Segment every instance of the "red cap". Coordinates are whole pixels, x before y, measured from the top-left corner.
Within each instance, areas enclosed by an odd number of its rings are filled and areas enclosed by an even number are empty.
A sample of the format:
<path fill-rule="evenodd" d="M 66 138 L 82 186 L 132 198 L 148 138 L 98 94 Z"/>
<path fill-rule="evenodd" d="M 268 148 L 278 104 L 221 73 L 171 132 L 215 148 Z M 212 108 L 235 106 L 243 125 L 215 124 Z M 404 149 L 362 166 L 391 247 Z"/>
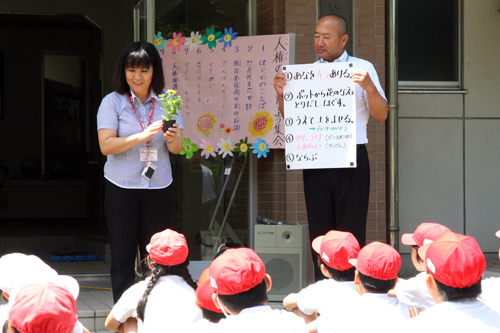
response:
<path fill-rule="evenodd" d="M 318 253 L 326 265 L 337 270 L 344 271 L 349 269 L 354 266 L 349 263 L 349 259 L 353 259 L 357 258 L 360 248 L 359 244 L 355 237 L 351 233 L 333 230 L 322 236 L 320 236 L 313 240 L 312 245 L 313 250 Z"/>
<path fill-rule="evenodd" d="M 170 229 L 167 229 L 163 231 L 155 234 L 151 238 L 150 244 L 148 244 L 146 248 L 154 262 L 162 265 L 171 266 L 180 264 L 186 261 L 189 252 L 185 236 Z"/>
<path fill-rule="evenodd" d="M 500 230 L 498 230 L 495 235 L 499 238 L 500 238 Z"/>
<path fill-rule="evenodd" d="M 412 246 L 416 246 L 420 247 L 434 241 L 442 235 L 446 233 L 452 231 L 447 227 L 437 223 L 423 223 L 418 226 L 413 234 L 403 234 L 401 240 L 404 245 Z"/>
<path fill-rule="evenodd" d="M 22 333 L 30 333 L 34 332 L 41 333 L 68 333 L 72 331 L 78 318 L 77 313 L 76 301 L 69 291 L 50 282 L 37 285 L 28 285 L 19 290 L 14 303 L 9 311 L 8 319 L 10 324 Z"/>
<path fill-rule="evenodd" d="M 473 237 L 463 235 L 450 232 L 445 234 L 432 243 L 424 246 L 419 249 L 418 253 L 421 258 L 425 258 L 425 264 L 428 272 L 437 280 L 447 286 L 455 288 L 460 288 L 469 287 L 476 283 L 481 279 L 486 267 L 486 261 L 484 255 L 476 241 Z"/>
<path fill-rule="evenodd" d="M 367 276 L 382 280 L 391 280 L 397 277 L 401 264 L 401 258 L 398 252 L 388 244 L 377 242 L 372 242 L 361 249 L 358 255 L 357 259 L 348 260 L 354 265 L 358 271 Z"/>
<path fill-rule="evenodd" d="M 199 283 L 198 287 L 196 291 L 196 295 L 199 306 L 211 311 L 218 313 L 222 313 L 222 310 L 215 305 L 213 301 L 212 295 L 214 294 L 214 290 L 210 283 L 210 280 L 206 280 L 203 282 Z"/>
<path fill-rule="evenodd" d="M 262 261 L 254 251 L 248 248 L 239 248 L 235 249 L 228 249 L 213 261 L 209 269 L 211 285 L 218 294 L 225 295 L 232 295 L 241 293 L 249 290 L 260 284 L 265 277 L 265 267 Z"/>

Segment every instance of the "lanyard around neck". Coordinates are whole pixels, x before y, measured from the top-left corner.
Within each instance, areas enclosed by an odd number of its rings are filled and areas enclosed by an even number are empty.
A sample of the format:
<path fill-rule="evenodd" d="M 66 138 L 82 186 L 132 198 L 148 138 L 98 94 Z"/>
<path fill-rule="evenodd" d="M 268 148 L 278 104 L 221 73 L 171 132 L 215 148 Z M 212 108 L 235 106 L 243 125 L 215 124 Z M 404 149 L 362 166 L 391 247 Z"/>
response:
<path fill-rule="evenodd" d="M 129 94 L 127 94 L 128 97 L 132 107 L 135 113 L 141 127 L 144 132 L 144 128 L 133 103 Z M 152 110 L 149 118 L 148 127 L 151 123 L 151 122 L 154 112 L 155 107 L 154 98 L 151 98 L 152 108 Z M 146 144 L 148 149 L 150 148 L 149 143 L 149 139 Z"/>

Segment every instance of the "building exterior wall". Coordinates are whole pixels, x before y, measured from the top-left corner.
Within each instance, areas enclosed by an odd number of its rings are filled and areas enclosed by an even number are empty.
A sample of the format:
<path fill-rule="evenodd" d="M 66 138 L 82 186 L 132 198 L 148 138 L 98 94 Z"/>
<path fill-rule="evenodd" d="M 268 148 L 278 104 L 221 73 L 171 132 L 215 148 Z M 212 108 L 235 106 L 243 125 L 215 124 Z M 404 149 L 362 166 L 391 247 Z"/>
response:
<path fill-rule="evenodd" d="M 258 159 L 258 214 L 277 220 L 307 224 L 306 208 L 303 190 L 302 171 L 286 171 L 284 165 L 284 150 L 272 150 L 267 159 Z M 257 0 L 257 35 L 272 34 L 295 33 L 295 64 L 311 63 L 318 60 L 314 50 L 313 39 L 315 26 L 318 19 L 317 0 Z M 365 59 L 373 63 L 378 73 L 381 84 L 385 88 L 385 9 L 383 0 L 354 0 L 354 36 L 349 37 L 354 40 L 354 56 Z M 385 128 L 385 124 L 376 122 L 371 118 L 368 127 L 368 135 L 369 143 L 367 147 L 369 155 L 371 175 L 370 200 L 367 221 L 367 242 L 378 240 L 385 242 L 386 234 L 386 225 Z M 312 281 L 312 260 L 308 252 L 308 281 Z"/>
<path fill-rule="evenodd" d="M 500 85 L 500 62 L 498 58 L 500 51 L 498 11 L 500 4 L 493 0 L 481 1 L 463 0 L 462 27 L 463 31 L 462 46 L 463 93 L 439 92 L 399 93 L 399 157 L 400 221 L 401 233 L 412 232 L 421 222 L 438 222 L 446 225 L 455 231 L 475 237 L 484 252 L 497 252 L 500 244 L 494 234 L 500 227 L 498 222 L 500 193 L 500 153 L 497 147 L 500 128 L 500 95 L 497 90 Z M 410 253 L 409 247 L 400 246 L 401 253 Z"/>

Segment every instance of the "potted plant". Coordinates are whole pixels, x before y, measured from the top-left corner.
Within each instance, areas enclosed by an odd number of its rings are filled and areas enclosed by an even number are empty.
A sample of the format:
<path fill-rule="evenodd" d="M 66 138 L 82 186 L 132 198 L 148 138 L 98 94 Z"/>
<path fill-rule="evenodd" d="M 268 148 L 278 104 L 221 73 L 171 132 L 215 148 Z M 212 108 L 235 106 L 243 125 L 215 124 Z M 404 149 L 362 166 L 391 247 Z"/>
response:
<path fill-rule="evenodd" d="M 162 115 L 163 121 L 163 131 L 166 132 L 171 126 L 177 122 L 173 117 L 178 115 L 178 112 L 183 104 L 183 100 L 180 96 L 176 95 L 176 90 L 168 89 L 166 93 L 159 95 L 159 99 L 163 106 L 162 110 L 166 113 Z"/>

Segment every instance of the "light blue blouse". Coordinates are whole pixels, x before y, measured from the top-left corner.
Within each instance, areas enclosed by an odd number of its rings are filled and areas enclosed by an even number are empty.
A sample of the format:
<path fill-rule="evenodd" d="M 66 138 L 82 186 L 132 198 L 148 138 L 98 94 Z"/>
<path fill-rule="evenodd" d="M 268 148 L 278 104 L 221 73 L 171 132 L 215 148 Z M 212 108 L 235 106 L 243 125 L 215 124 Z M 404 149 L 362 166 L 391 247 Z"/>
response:
<path fill-rule="evenodd" d="M 172 173 L 168 150 L 161 131 L 150 139 L 150 147 L 158 149 L 158 161 L 153 162 L 157 167 L 151 179 L 147 180 L 141 174 L 146 164 L 145 160 L 140 162 L 140 149 L 147 148 L 145 142 L 138 145 L 124 152 L 107 156 L 107 161 L 104 167 L 104 177 L 117 186 L 129 189 L 160 189 L 169 186 L 172 181 Z M 126 137 L 141 132 L 142 128 L 126 93 L 122 95 L 113 92 L 104 97 L 99 108 L 97 116 L 97 129 L 109 129 L 117 131 L 117 137 Z M 163 107 L 156 94 L 152 91 L 144 104 L 132 93 L 131 98 L 144 129 L 148 126 L 149 118 L 152 111 L 152 103 L 154 103 L 154 111 L 151 123 L 163 119 L 160 115 L 164 114 Z M 183 130 L 182 116 L 180 112 L 175 121 L 179 124 L 179 128 Z"/>

